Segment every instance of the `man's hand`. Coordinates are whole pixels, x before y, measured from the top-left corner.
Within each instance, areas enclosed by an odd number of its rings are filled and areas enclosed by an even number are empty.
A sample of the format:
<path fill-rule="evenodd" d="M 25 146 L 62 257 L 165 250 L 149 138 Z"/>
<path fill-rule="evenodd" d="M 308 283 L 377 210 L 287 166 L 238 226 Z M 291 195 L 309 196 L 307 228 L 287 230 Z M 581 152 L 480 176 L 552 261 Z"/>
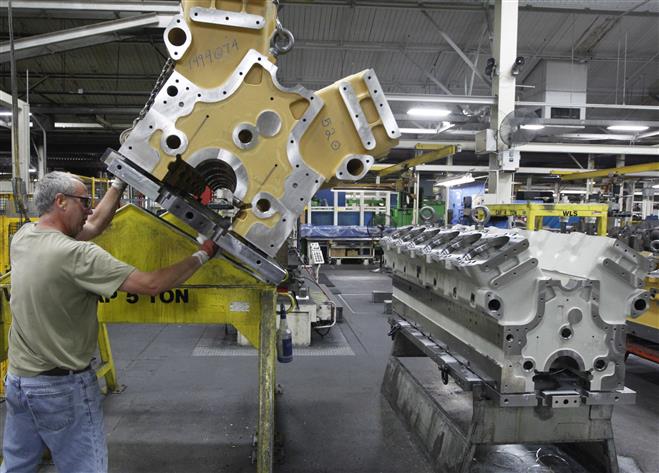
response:
<path fill-rule="evenodd" d="M 199 247 L 200 251 L 203 251 L 207 253 L 209 257 L 209 259 L 214 257 L 217 252 L 219 248 L 217 244 L 213 241 L 209 239 L 207 239 Z"/>
<path fill-rule="evenodd" d="M 218 252 L 218 247 L 212 240 L 208 239 L 202 242 L 199 247 L 199 251 L 195 252 L 192 256 L 198 259 L 201 266 L 210 259 Z"/>
<path fill-rule="evenodd" d="M 118 178 L 116 178 L 112 180 L 112 182 L 111 187 L 115 189 L 121 194 L 126 190 L 127 184 Z"/>

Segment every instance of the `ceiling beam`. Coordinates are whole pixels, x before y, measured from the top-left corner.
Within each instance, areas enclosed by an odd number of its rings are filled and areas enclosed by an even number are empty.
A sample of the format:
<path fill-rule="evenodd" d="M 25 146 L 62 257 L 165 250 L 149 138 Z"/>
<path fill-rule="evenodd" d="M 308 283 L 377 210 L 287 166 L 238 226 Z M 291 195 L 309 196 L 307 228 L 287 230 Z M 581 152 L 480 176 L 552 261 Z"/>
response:
<path fill-rule="evenodd" d="M 450 146 L 445 146 L 433 151 L 427 152 L 396 164 L 374 172 L 376 176 L 384 177 L 416 166 L 452 156 L 461 151 L 460 148 L 456 146 L 448 145 Z"/>
<path fill-rule="evenodd" d="M 415 170 L 419 172 L 482 172 L 487 173 L 489 170 L 489 166 L 485 165 L 457 165 L 421 165 L 416 167 Z M 521 167 L 515 172 L 518 174 L 537 174 L 550 175 L 551 171 L 575 172 L 575 169 L 567 168 L 530 167 Z"/>
<path fill-rule="evenodd" d="M 659 171 L 659 162 L 648 163 L 612 168 L 581 172 L 579 171 L 575 172 L 573 171 L 566 174 L 562 171 L 557 170 L 553 170 L 551 174 L 559 174 L 562 181 L 582 180 L 600 177 L 607 177 L 617 175 L 623 175 L 641 173 L 645 173 L 655 171 Z M 655 177 L 659 177 L 659 173 L 655 173 Z"/>
<path fill-rule="evenodd" d="M 454 42 L 450 36 L 443 31 L 437 23 L 432 17 L 426 10 L 421 10 L 422 13 L 435 28 L 440 35 L 449 45 L 460 57 L 464 62 L 481 81 L 490 87 L 492 82 L 484 77 L 474 64 L 467 56 L 459 46 Z"/>
<path fill-rule="evenodd" d="M 451 95 L 452 93 L 447 87 L 432 74 L 425 70 L 420 64 L 415 61 L 408 55 L 404 49 L 399 50 L 407 59 L 410 62 L 420 70 L 427 78 L 441 89 L 445 94 Z"/>
<path fill-rule="evenodd" d="M 655 148 L 648 146 L 634 146 L 616 145 L 594 144 L 576 144 L 554 143 L 530 143 L 514 148 L 522 152 L 554 153 L 595 154 L 624 155 L 636 155 L 659 156 L 659 148 Z"/>
<path fill-rule="evenodd" d="M 614 16 L 605 17 L 602 22 L 598 24 L 594 23 L 584 33 L 581 38 L 574 47 L 574 52 L 575 56 L 586 57 L 591 53 L 604 38 L 619 22 L 625 16 L 649 2 L 649 0 L 644 0 L 631 8 Z"/>
<path fill-rule="evenodd" d="M 180 6 L 178 2 L 166 1 L 132 1 L 112 2 L 96 1 L 92 2 L 82 1 L 37 0 L 36 0 L 12 0 L 12 10 L 31 10 L 54 11 L 83 11 L 92 13 L 95 12 L 122 12 L 145 13 L 159 13 L 175 15 L 180 12 Z M 3 0 L 0 3 L 0 8 L 7 8 L 8 2 Z"/>
<path fill-rule="evenodd" d="M 62 1 L 56 0 L 12 0 L 12 10 L 28 9 L 100 12 L 139 12 L 144 13 L 156 11 L 164 13 L 178 13 L 179 2 L 167 1 L 149 1 L 103 2 Z M 328 6 L 350 8 L 377 8 L 418 10 L 420 3 L 416 0 L 322 0 L 280 0 L 280 5 L 312 8 L 318 6 Z M 618 10 L 550 7 L 551 2 L 539 3 L 535 5 L 519 6 L 519 11 L 542 13 L 562 13 L 580 15 L 619 15 L 623 10 Z M 426 0 L 422 2 L 422 7 L 427 10 L 438 10 L 472 12 L 482 15 L 483 7 L 482 2 L 447 2 L 443 0 Z M 629 12 L 627 16 L 657 17 L 659 13 L 646 10 Z M 0 8 L 6 8 L 7 0 L 0 0 Z"/>
<path fill-rule="evenodd" d="M 659 156 L 659 148 L 650 146 L 635 146 L 592 144 L 539 143 L 531 143 L 514 148 L 521 152 L 546 153 L 601 154 L 612 155 L 622 155 L 620 154 L 655 156 Z M 475 146 L 474 142 L 468 141 L 443 141 L 400 140 L 399 144 L 394 148 L 399 149 L 419 149 L 418 145 L 429 146 L 453 145 L 460 146 L 462 150 L 474 150 Z"/>
<path fill-rule="evenodd" d="M 120 34 L 133 30 L 151 27 L 164 28 L 170 21 L 172 16 L 153 13 L 128 18 L 116 20 L 39 35 L 22 38 L 14 41 L 15 59 L 25 59 L 76 49 L 93 45 L 115 42 L 128 36 Z M 5 63 L 9 61 L 9 54 L 10 46 L 9 42 L 5 42 L 0 45 L 0 63 Z"/>
<path fill-rule="evenodd" d="M 419 42 L 412 43 L 390 42 L 348 41 L 340 40 L 323 40 L 296 38 L 293 52 L 297 50 L 335 50 L 398 53 L 402 50 L 408 53 L 422 53 L 434 55 L 439 54 L 457 54 L 452 48 L 440 46 L 436 44 Z M 126 45 L 152 45 L 154 40 L 162 38 L 160 32 L 156 34 L 144 36 L 131 36 L 121 42 Z M 541 55 L 544 60 L 569 60 L 573 57 L 570 52 L 558 51 L 550 51 Z M 644 67 L 653 61 L 657 56 L 627 56 L 627 63 L 638 63 Z M 588 62 L 616 62 L 620 59 L 613 55 L 600 54 L 602 55 L 589 57 Z M 530 50 L 520 50 L 519 55 L 526 57 L 534 56 L 534 52 Z M 479 49 L 470 47 L 463 50 L 465 54 L 476 54 Z"/>

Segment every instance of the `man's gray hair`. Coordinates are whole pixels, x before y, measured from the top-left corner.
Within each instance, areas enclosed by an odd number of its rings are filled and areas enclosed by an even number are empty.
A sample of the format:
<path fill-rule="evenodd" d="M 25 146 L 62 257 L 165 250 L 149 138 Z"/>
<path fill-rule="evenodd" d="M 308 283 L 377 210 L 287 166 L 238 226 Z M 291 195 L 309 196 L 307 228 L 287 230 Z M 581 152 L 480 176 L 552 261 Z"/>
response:
<path fill-rule="evenodd" d="M 39 215 L 41 216 L 49 211 L 53 206 L 55 197 L 58 193 L 69 194 L 75 194 L 75 182 L 83 183 L 80 179 L 69 173 L 58 171 L 53 171 L 43 176 L 37 184 L 34 196 L 34 202 Z"/>

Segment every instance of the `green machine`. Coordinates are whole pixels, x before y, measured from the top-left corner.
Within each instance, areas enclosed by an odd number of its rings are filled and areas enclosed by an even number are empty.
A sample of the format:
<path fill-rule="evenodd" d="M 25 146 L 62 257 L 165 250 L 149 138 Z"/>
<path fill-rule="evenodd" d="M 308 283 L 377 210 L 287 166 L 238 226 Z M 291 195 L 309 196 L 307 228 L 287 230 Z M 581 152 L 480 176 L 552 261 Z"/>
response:
<path fill-rule="evenodd" d="M 400 227 L 412 224 L 412 221 L 414 209 L 410 207 L 411 208 L 391 208 L 391 226 L 396 227 Z M 419 210 L 426 208 L 432 209 L 434 213 L 434 217 L 430 219 L 433 223 L 439 220 L 443 221 L 446 207 L 445 202 L 432 199 L 424 199 L 422 205 Z M 425 213 L 430 214 L 430 210 L 422 212 Z"/>

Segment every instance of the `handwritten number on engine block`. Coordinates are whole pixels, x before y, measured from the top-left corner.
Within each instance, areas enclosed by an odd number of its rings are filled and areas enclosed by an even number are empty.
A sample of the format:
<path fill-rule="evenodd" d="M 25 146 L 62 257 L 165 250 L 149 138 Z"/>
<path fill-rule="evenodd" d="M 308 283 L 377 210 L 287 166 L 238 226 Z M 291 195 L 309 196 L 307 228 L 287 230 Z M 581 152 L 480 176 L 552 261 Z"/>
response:
<path fill-rule="evenodd" d="M 341 142 L 338 140 L 333 140 L 330 142 L 332 135 L 333 136 L 336 132 L 335 128 L 331 127 L 332 123 L 331 117 L 330 119 L 329 117 L 322 120 L 322 126 L 325 128 L 324 133 L 327 140 L 330 144 L 331 149 L 335 151 L 339 150 L 341 147 Z"/>
<path fill-rule="evenodd" d="M 221 60 L 226 55 L 228 55 L 235 51 L 239 51 L 239 45 L 237 40 L 233 39 L 232 41 L 219 45 L 213 50 L 209 49 L 190 58 L 188 62 L 189 69 L 197 68 L 201 68 L 211 64 L 215 61 Z"/>

